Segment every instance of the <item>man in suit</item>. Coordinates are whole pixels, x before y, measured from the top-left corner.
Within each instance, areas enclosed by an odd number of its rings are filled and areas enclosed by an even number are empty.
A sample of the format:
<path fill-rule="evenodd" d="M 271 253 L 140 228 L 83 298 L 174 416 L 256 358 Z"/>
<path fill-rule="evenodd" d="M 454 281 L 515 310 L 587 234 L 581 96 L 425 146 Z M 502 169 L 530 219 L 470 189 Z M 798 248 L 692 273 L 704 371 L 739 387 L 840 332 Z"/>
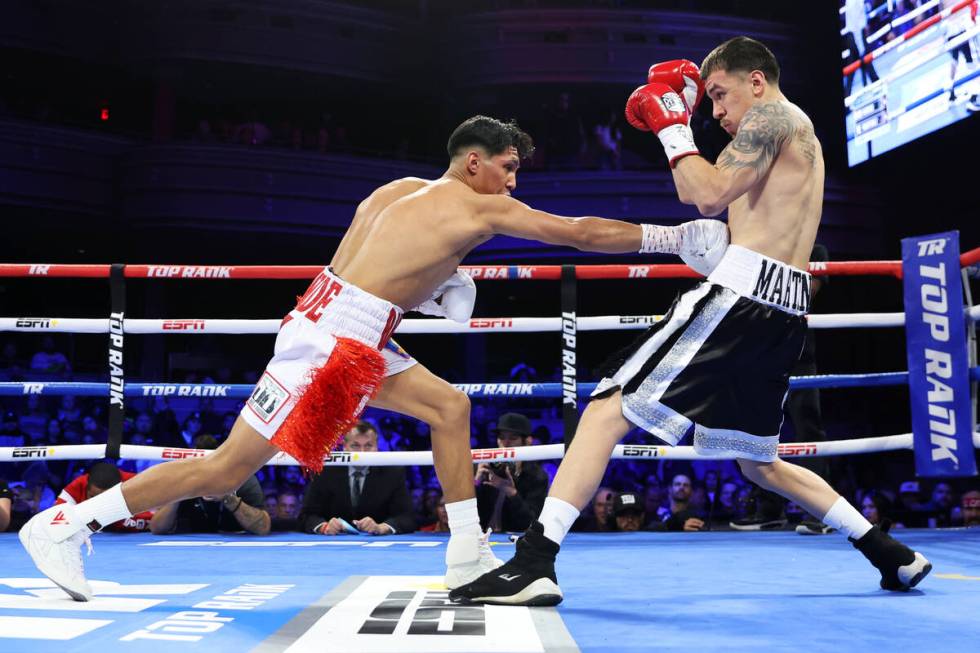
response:
<path fill-rule="evenodd" d="M 352 466 L 347 467 L 327 467 L 309 483 L 304 496 L 300 522 L 304 531 L 324 535 L 337 535 L 345 532 L 345 521 L 361 532 L 376 535 L 402 534 L 415 531 L 416 523 L 403 467 L 378 467 Z M 356 452 L 373 452 L 378 450 L 378 433 L 372 425 L 362 421 L 344 436 L 344 450 Z"/>

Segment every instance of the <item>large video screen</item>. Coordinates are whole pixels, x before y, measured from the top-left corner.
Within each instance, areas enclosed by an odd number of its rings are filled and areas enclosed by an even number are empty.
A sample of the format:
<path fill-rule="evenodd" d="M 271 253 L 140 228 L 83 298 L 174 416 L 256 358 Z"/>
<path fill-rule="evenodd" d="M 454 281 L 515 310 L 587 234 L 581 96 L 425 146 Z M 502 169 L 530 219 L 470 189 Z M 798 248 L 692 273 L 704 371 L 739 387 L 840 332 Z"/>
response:
<path fill-rule="evenodd" d="M 841 0 L 840 10 L 848 165 L 853 166 L 936 130 L 980 112 L 980 25 L 977 18 L 977 0 Z"/>

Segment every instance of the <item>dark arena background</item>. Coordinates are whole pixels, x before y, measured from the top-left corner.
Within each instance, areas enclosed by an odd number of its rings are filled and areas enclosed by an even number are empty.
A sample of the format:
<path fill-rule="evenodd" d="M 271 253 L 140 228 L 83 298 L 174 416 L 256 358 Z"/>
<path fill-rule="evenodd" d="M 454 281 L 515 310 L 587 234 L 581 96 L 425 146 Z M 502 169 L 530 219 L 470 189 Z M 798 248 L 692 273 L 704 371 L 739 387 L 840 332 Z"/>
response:
<path fill-rule="evenodd" d="M 371 0 L 160 0 L 6 0 L 0 25 L 0 651 L 589 651 L 976 650 L 980 635 L 980 485 L 976 473 L 977 360 L 974 295 L 980 288 L 980 175 L 973 155 L 980 141 L 980 35 L 976 2 L 940 0 Z M 808 423 L 784 419 L 779 452 L 820 474 L 870 521 L 930 558 L 933 574 L 908 593 L 880 591 L 877 574 L 840 533 L 800 537 L 814 518 L 792 502 L 775 505 L 728 460 L 703 459 L 686 439 L 675 449 L 636 428 L 616 451 L 596 495 L 564 542 L 557 569 L 565 600 L 556 608 L 451 604 L 442 577 L 448 531 L 426 423 L 371 407 L 362 416 L 377 433 L 378 453 L 333 454 L 329 466 L 395 467 L 404 472 L 405 509 L 415 527 L 382 537 L 361 533 L 324 537 L 309 529 L 311 477 L 282 455 L 255 474 L 269 526 L 261 535 L 224 528 L 157 533 L 137 515 L 125 530 L 93 536 L 94 555 L 81 554 L 96 597 L 76 603 L 36 569 L 15 534 L 31 516 L 52 506 L 95 461 L 107 460 L 127 475 L 168 460 L 205 456 L 198 435 L 222 443 L 273 353 L 279 322 L 332 257 L 360 202 L 378 187 L 401 177 L 439 178 L 447 168 L 446 142 L 454 127 L 475 113 L 515 121 L 535 139 L 536 153 L 520 166 L 514 198 L 550 213 L 674 226 L 702 216 L 680 200 L 658 138 L 627 125 L 623 105 L 654 62 L 684 58 L 699 64 L 717 44 L 740 34 L 765 42 L 781 64 L 780 87 L 812 120 L 827 165 L 824 203 L 812 273 L 822 282 L 811 309 L 811 366 L 794 374 L 789 396 L 810 397 Z M 605 255 L 497 236 L 462 261 L 479 289 L 472 320 L 461 324 L 410 313 L 394 333 L 400 347 L 470 396 L 473 461 L 507 460 L 540 467 L 550 482 L 607 357 L 629 343 L 701 279 L 672 255 Z M 920 362 L 941 295 L 953 363 L 940 382 Z M 705 99 L 690 120 L 696 143 L 709 163 L 730 143 Z M 508 412 L 526 416 L 532 428 L 519 445 L 498 443 L 497 427 Z M 507 561 L 523 528 L 493 520 L 492 551 Z M 942 286 L 930 286 L 915 258 L 935 255 Z M 638 530 L 621 521 L 632 500 L 642 504 Z M 676 524 L 679 506 L 696 521 Z"/>

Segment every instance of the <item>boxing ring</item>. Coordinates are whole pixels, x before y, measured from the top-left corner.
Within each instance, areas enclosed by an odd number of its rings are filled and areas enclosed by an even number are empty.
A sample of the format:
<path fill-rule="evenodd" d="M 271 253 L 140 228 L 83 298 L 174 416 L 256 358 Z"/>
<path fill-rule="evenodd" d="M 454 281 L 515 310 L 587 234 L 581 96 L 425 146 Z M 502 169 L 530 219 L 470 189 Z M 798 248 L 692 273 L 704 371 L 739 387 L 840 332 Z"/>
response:
<path fill-rule="evenodd" d="M 595 651 L 859 649 L 900 645 L 934 651 L 975 650 L 980 635 L 973 616 L 980 606 L 980 529 L 904 530 L 901 539 L 929 556 L 936 570 L 919 589 L 900 595 L 877 590 L 877 572 L 839 535 L 805 538 L 786 532 L 742 532 L 569 534 L 556 569 L 567 600 L 557 608 L 449 605 L 441 582 L 446 539 L 443 535 L 347 536 L 333 538 L 285 532 L 269 536 L 101 534 L 94 538 L 95 554 L 84 560 L 96 599 L 76 604 L 37 572 L 12 532 L 0 534 L 4 565 L 0 580 L 0 651 L 60 651 L 64 643 L 74 651 L 138 650 L 142 653 L 179 650 L 332 651 Z M 159 461 L 209 455 L 203 450 L 136 446 L 121 443 L 126 398 L 162 396 L 247 398 L 252 386 L 129 382 L 123 371 L 126 337 L 144 334 L 275 334 L 280 319 L 132 318 L 125 314 L 126 279 L 236 280 L 313 278 L 320 266 L 0 265 L 0 277 L 109 279 L 111 304 L 107 318 L 0 317 L 0 331 L 107 334 L 110 382 L 0 382 L 0 396 L 66 395 L 107 397 L 110 402 L 110 429 L 106 444 L 0 448 L 0 462 L 90 460 L 106 457 Z M 475 382 L 456 385 L 472 398 L 515 397 L 562 401 L 566 444 L 473 450 L 474 461 L 560 459 L 593 383 L 579 381 L 575 363 L 578 332 L 643 329 L 661 316 L 578 316 L 577 280 L 698 278 L 683 265 L 465 266 L 477 282 L 550 280 L 560 282 L 561 317 L 474 318 L 465 324 L 429 319 L 404 319 L 396 334 L 553 332 L 560 337 L 564 373 L 560 383 Z M 779 444 L 779 455 L 788 458 L 920 450 L 916 432 L 844 440 Z M 915 373 L 911 371 L 793 377 L 792 388 L 839 388 L 911 384 Z M 810 315 L 811 328 L 893 328 L 905 326 L 907 312 Z M 327 465 L 432 465 L 432 452 L 340 452 L 326 456 Z M 873 275 L 903 279 L 903 261 L 811 263 L 811 272 L 823 276 Z M 704 459 L 691 448 L 622 443 L 613 459 Z M 980 264 L 980 247 L 957 257 L 955 274 Z M 498 558 L 509 559 L 514 545 L 505 534 L 492 537 Z M 966 303 L 962 320 L 971 338 L 980 309 Z M 974 385 L 980 376 L 971 344 L 967 370 Z M 980 441 L 972 419 L 969 458 Z M 291 465 L 296 461 L 281 453 L 268 464 Z"/>

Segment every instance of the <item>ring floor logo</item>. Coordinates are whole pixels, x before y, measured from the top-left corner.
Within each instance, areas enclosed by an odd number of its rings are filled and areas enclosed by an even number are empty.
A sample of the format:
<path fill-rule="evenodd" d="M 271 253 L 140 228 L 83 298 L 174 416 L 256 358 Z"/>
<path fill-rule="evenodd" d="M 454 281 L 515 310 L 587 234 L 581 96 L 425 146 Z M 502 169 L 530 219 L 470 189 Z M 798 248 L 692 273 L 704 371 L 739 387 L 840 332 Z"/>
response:
<path fill-rule="evenodd" d="M 205 583 L 123 584 L 111 581 L 89 580 L 95 596 L 91 602 L 74 602 L 47 578 L 24 578 L 0 578 L 0 650 L 7 652 L 60 650 L 53 642 L 65 642 L 74 651 L 138 650 L 142 653 L 154 651 L 174 651 L 192 645 L 199 645 L 201 650 L 239 650 L 252 647 L 262 639 L 261 633 L 273 631 L 282 622 L 277 614 L 262 611 L 262 607 L 295 588 L 293 584 L 247 583 L 230 580 L 221 584 Z"/>
<path fill-rule="evenodd" d="M 574 651 L 578 649 L 556 610 L 510 606 L 457 605 L 449 601 L 448 592 L 438 576 L 371 576 L 350 578 L 287 624 L 254 652 L 269 653 L 285 649 L 289 653 L 322 653 L 325 641 L 330 643 L 330 650 L 370 653 L 445 653 L 461 651 L 474 653 Z"/>
<path fill-rule="evenodd" d="M 133 651 L 138 653 L 251 650 L 258 653 L 350 651 L 386 653 L 513 652 L 522 653 L 578 650 L 556 609 L 452 604 L 440 576 L 372 576 L 349 577 L 323 596 L 322 578 L 310 576 L 288 578 L 296 584 L 271 581 L 267 576 L 257 583 L 242 579 L 203 583 L 122 584 L 110 581 L 90 580 L 95 596 L 91 602 L 74 602 L 45 577 L 0 578 L 0 652 L 13 653 L 63 650 L 66 645 L 73 651 Z"/>

